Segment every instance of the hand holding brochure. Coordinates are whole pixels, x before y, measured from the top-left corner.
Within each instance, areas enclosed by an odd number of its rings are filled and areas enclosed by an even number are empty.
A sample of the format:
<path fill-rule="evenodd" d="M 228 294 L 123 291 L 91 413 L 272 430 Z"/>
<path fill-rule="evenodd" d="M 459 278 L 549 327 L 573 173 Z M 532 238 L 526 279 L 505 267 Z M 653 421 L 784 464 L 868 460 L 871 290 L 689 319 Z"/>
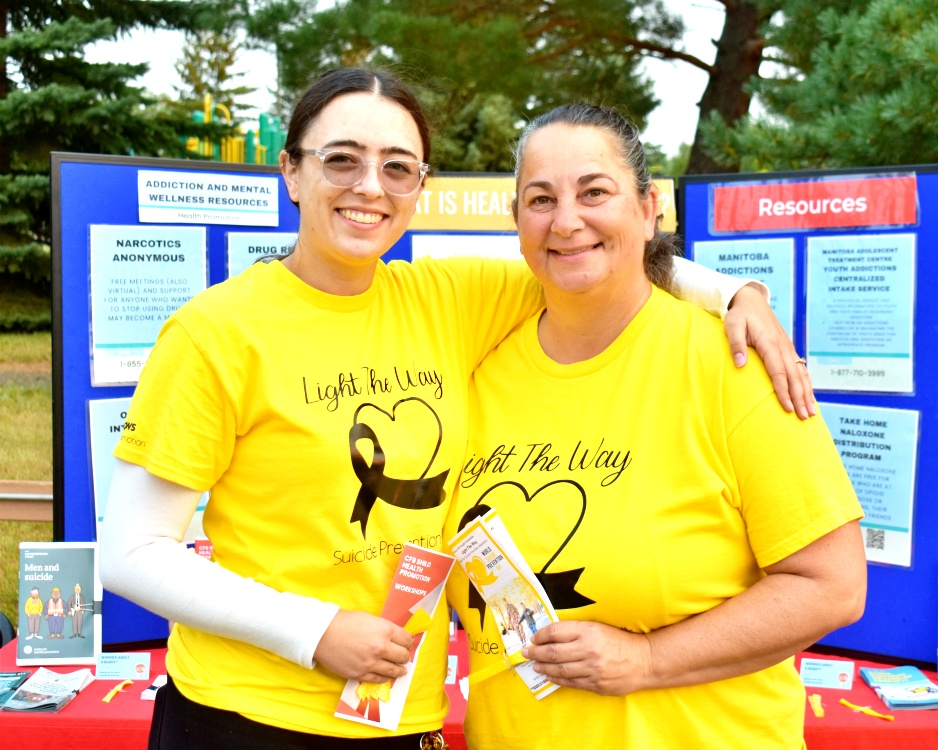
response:
<path fill-rule="evenodd" d="M 512 667 L 539 701 L 560 687 L 533 670 L 533 663 L 522 658 L 521 651 L 526 644 L 530 633 L 559 619 L 545 591 L 514 542 L 495 509 L 470 522 L 449 543 L 456 558 L 500 625 L 500 630 L 506 661 L 504 667 Z M 487 668 L 483 673 L 470 675 L 470 685 L 492 675 Z"/>
<path fill-rule="evenodd" d="M 381 613 L 382 617 L 408 630 L 415 638 L 406 674 L 400 678 L 382 683 L 362 683 L 356 680 L 348 680 L 335 713 L 336 717 L 392 730 L 398 727 L 425 632 L 429 627 L 454 561 L 451 556 L 408 543 L 404 547 L 389 593 Z"/>
<path fill-rule="evenodd" d="M 859 670 L 861 677 L 877 694 L 890 710 L 911 710 L 938 709 L 938 686 L 931 681 L 915 666 L 902 666 L 891 668 L 882 668 L 863 667 Z"/>
<path fill-rule="evenodd" d="M 83 689 L 95 679 L 90 668 L 86 668 L 63 674 L 40 667 L 0 708 L 5 711 L 59 711 Z"/>

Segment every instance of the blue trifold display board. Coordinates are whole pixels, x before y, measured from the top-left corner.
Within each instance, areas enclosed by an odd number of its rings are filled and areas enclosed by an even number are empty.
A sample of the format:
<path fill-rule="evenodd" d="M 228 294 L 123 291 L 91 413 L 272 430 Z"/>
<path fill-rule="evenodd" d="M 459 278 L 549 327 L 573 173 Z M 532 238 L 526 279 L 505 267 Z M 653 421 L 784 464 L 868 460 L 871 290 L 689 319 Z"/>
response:
<path fill-rule="evenodd" d="M 52 154 L 53 240 L 53 309 L 54 537 L 56 541 L 88 541 L 97 539 L 88 410 L 88 401 L 132 396 L 133 385 L 99 386 L 92 385 L 91 350 L 91 312 L 90 227 L 100 225 L 153 228 L 162 225 L 138 221 L 138 174 L 142 169 L 177 173 L 181 177 L 207 173 L 246 177 L 279 175 L 277 168 L 251 165 L 60 153 Z M 231 232 L 297 232 L 298 212 L 289 199 L 283 181 L 278 176 L 279 222 L 276 226 L 209 224 L 176 224 L 172 227 L 205 227 L 208 286 L 227 279 L 227 235 Z M 103 642 L 107 644 L 140 642 L 167 638 L 167 622 L 114 594 L 105 591 L 103 603 Z M 410 240 L 407 236 L 383 257 L 410 259 Z"/>
<path fill-rule="evenodd" d="M 938 167 L 932 166 L 737 175 L 695 176 L 681 179 L 679 195 L 679 225 L 688 258 L 703 260 L 704 252 L 732 249 L 734 241 L 747 253 L 723 252 L 724 269 L 758 277 L 759 270 L 777 273 L 754 248 L 787 245 L 794 251 L 789 295 L 783 273 L 777 291 L 790 300 L 792 335 L 797 350 L 806 354 L 814 378 L 827 384 L 815 392 L 820 403 L 918 412 L 918 431 L 908 435 L 913 446 L 917 437 L 917 464 L 906 480 L 913 498 L 910 565 L 868 564 L 869 584 L 865 613 L 859 622 L 823 638 L 824 645 L 878 654 L 898 660 L 935 662 L 938 630 L 938 463 L 930 460 L 938 448 L 938 437 L 933 429 L 938 418 L 938 297 L 931 286 L 938 277 Z M 839 310 L 840 283 L 859 285 L 882 283 L 884 277 L 868 273 L 873 268 L 895 268 L 881 264 L 845 265 L 841 274 L 836 263 L 820 263 L 815 254 L 809 267 L 808 253 L 830 252 L 842 242 L 864 248 L 865 242 L 892 251 L 892 245 L 914 248 L 911 285 L 889 302 L 898 312 L 909 312 L 911 354 L 879 353 L 870 361 L 906 367 L 907 387 L 863 388 L 862 377 L 881 374 L 882 369 L 855 369 L 859 381 L 831 381 L 828 376 L 852 373 L 852 368 L 829 364 L 839 360 L 809 338 L 809 328 L 827 312 Z M 820 286 L 809 275 L 821 278 L 824 271 L 833 273 L 831 286 Z M 852 325 L 845 314 L 840 338 L 848 341 Z M 743 241 L 774 240 L 766 245 L 743 245 Z M 868 349 L 865 341 L 853 339 L 857 349 Z M 863 528 L 867 547 L 871 546 L 867 528 Z M 788 311 L 784 298 L 777 312 Z M 837 437 L 831 417 L 827 425 Z M 863 445 L 862 438 L 845 444 Z M 848 449 L 839 443 L 842 458 Z M 875 523 L 869 512 L 865 524 Z"/>

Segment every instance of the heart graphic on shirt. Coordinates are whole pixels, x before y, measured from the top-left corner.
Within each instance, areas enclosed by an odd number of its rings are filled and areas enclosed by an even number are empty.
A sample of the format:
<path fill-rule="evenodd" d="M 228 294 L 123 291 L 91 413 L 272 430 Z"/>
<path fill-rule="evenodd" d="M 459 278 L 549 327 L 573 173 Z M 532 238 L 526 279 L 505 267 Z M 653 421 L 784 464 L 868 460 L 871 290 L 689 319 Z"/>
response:
<path fill-rule="evenodd" d="M 442 443 L 442 423 L 435 411 L 422 399 L 412 397 L 397 401 L 389 412 L 371 404 L 363 404 L 356 410 L 349 434 L 349 448 L 353 470 L 361 483 L 349 523 L 360 523 L 363 539 L 366 535 L 367 522 L 371 511 L 378 499 L 398 508 L 417 510 L 439 507 L 445 500 L 444 484 L 450 469 L 427 478 Z"/>
<path fill-rule="evenodd" d="M 483 515 L 493 508 L 498 508 L 501 514 L 508 512 L 522 523 L 523 513 L 516 513 L 518 503 L 536 503 L 537 517 L 531 519 L 537 531 L 523 551 L 527 560 L 555 609 L 572 609 L 595 603 L 575 589 L 584 567 L 562 571 L 548 570 L 572 539 L 585 516 L 587 500 L 585 489 L 573 480 L 556 480 L 547 483 L 530 494 L 521 483 L 509 481 L 496 484 L 486 490 L 460 520 L 458 528 L 462 530 L 470 521 Z M 480 617 L 480 628 L 484 626 L 486 604 L 480 593 L 469 582 L 469 607 L 478 610 Z"/>

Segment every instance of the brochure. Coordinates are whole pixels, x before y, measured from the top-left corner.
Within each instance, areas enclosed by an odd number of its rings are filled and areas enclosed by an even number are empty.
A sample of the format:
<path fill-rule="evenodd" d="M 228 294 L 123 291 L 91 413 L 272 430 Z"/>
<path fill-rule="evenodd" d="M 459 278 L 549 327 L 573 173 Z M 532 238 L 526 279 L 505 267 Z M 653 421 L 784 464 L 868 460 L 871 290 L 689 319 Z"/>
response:
<path fill-rule="evenodd" d="M 101 651 L 101 609 L 102 589 L 97 572 L 97 545 L 93 542 L 64 542 L 38 543 L 22 542 L 19 546 L 20 554 L 19 577 L 19 621 L 16 666 L 76 664 L 94 664 Z"/>
<path fill-rule="evenodd" d="M 155 701 L 158 690 L 167 684 L 168 677 L 165 673 L 157 676 L 149 687 L 142 691 L 140 696 L 141 700 Z"/>
<path fill-rule="evenodd" d="M 930 680 L 915 666 L 902 666 L 887 669 L 864 667 L 860 668 L 861 677 L 877 694 L 889 709 L 895 710 L 938 709 L 938 686 Z"/>
<path fill-rule="evenodd" d="M 107 680 L 144 680 L 149 681 L 151 656 L 150 652 L 128 652 L 120 653 L 113 652 L 100 654 L 96 667 L 96 678 Z"/>
<path fill-rule="evenodd" d="M 429 628 L 433 615 L 442 596 L 445 583 L 454 562 L 452 556 L 407 543 L 404 548 L 380 616 L 408 629 L 415 637 L 406 676 L 383 683 L 362 683 L 356 680 L 348 680 L 335 713 L 336 717 L 391 730 L 398 728 L 425 631 Z"/>
<path fill-rule="evenodd" d="M 528 634 L 559 619 L 545 591 L 514 542 L 496 510 L 492 510 L 468 523 L 449 543 L 456 558 L 500 625 L 498 629 L 504 646 L 506 661 L 539 701 L 560 687 L 533 670 L 533 663 L 523 658 L 521 652 L 528 639 Z M 470 675 L 470 684 L 491 675 Z"/>
<path fill-rule="evenodd" d="M 4 704 L 8 698 L 12 696 L 23 682 L 29 677 L 30 671 L 17 671 L 15 672 L 0 672 L 0 707 Z"/>
<path fill-rule="evenodd" d="M 802 658 L 800 668 L 800 674 L 802 682 L 805 687 L 851 690 L 853 685 L 855 664 L 851 661 L 808 658 Z"/>
<path fill-rule="evenodd" d="M 4 711 L 59 711 L 83 689 L 95 679 L 90 668 L 86 668 L 68 673 L 62 674 L 40 667 L 36 671 L 0 708 Z"/>

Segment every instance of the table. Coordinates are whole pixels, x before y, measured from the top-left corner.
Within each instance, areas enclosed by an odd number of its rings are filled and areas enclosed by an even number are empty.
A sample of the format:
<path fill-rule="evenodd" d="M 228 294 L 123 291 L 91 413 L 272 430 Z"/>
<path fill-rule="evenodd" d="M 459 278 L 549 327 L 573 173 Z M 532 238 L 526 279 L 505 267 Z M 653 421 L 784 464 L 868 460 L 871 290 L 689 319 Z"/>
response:
<path fill-rule="evenodd" d="M 801 658 L 816 658 L 843 661 L 854 661 L 854 680 L 852 690 L 823 689 L 811 688 L 808 692 L 821 694 L 825 710 L 824 718 L 817 718 L 805 702 L 805 740 L 808 750 L 938 750 L 938 710 L 890 712 L 872 690 L 860 679 L 859 667 L 886 667 L 895 665 L 810 652 L 804 652 L 796 656 L 796 668 L 800 668 Z M 461 728 L 465 713 L 466 703 L 456 685 L 446 685 L 450 703 L 450 712 L 444 726 L 444 734 L 452 750 L 467 750 Z M 464 631 L 457 631 L 457 639 L 451 643 L 450 652 L 458 657 L 457 677 L 464 677 L 468 670 L 468 652 Z M 882 713 L 895 716 L 892 722 L 854 712 L 839 703 L 841 697 L 857 706 L 867 706 Z M 938 683 L 938 675 L 933 671 L 923 670 L 932 681 Z"/>
<path fill-rule="evenodd" d="M 153 649 L 151 653 L 150 680 L 138 680 L 114 697 L 109 704 L 101 700 L 120 680 L 95 680 L 59 712 L 0 712 L 0 733 L 4 747 L 38 750 L 67 748 L 71 750 L 100 750 L 104 748 L 119 748 L 123 750 L 146 750 L 154 702 L 141 700 L 140 695 L 157 675 L 165 673 L 165 649 Z M 16 665 L 16 639 L 0 649 L 0 672 L 22 671 L 30 668 Z M 46 668 L 59 672 L 68 672 L 79 668 L 84 665 L 51 665 Z"/>
<path fill-rule="evenodd" d="M 889 711 L 872 689 L 863 682 L 859 675 L 859 667 L 887 667 L 896 665 L 805 652 L 796 656 L 796 666 L 800 667 L 801 658 L 817 658 L 855 662 L 854 684 L 851 690 L 809 688 L 807 692 L 820 694 L 825 711 L 824 719 L 816 717 L 806 703 L 805 738 L 808 750 L 938 750 L 938 710 Z M 881 713 L 894 716 L 893 722 L 854 712 L 839 703 L 842 698 L 858 706 L 869 707 Z M 922 670 L 934 682 L 938 682 L 935 671 Z"/>
<path fill-rule="evenodd" d="M 106 705 L 100 700 L 119 682 L 114 680 L 96 680 L 59 713 L 36 713 L 0 712 L 0 733 L 4 747 L 27 747 L 31 750 L 60 750 L 67 731 L 69 750 L 95 750 L 114 747 L 123 750 L 145 750 L 154 703 L 138 697 L 151 681 L 136 681 Z M 805 738 L 808 750 L 938 750 L 938 711 L 889 711 L 856 672 L 852 690 L 809 689 L 821 695 L 826 716 L 818 719 L 806 705 Z M 443 729 L 451 750 L 466 750 L 462 727 L 466 705 L 457 684 L 446 684 L 451 707 Z M 451 643 L 450 653 L 457 657 L 456 678 L 464 677 L 468 670 L 467 648 L 464 631 L 457 631 L 457 637 Z M 892 722 L 856 713 L 839 704 L 841 697 L 859 706 L 868 706 L 882 713 L 891 713 L 896 719 Z M 0 672 L 26 669 L 15 665 L 16 641 L 0 649 Z M 151 678 L 165 672 L 165 649 L 151 649 Z M 796 666 L 805 657 L 849 661 L 844 657 L 805 652 L 796 656 Z M 891 665 L 854 659 L 856 670 L 863 666 L 882 667 Z M 54 671 L 70 671 L 69 666 L 51 666 Z M 925 670 L 926 675 L 938 683 L 937 673 Z"/>

